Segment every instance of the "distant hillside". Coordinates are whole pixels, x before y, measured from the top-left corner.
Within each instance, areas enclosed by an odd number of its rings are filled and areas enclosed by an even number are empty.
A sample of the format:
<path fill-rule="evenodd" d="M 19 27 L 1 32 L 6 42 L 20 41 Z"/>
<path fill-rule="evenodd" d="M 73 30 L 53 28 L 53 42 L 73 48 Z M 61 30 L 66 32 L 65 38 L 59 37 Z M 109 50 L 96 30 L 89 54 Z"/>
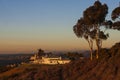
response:
<path fill-rule="evenodd" d="M 120 80 L 120 48 L 120 43 L 116 43 L 114 46 L 109 49 L 102 49 L 101 52 L 100 58 L 97 60 L 90 61 L 89 59 L 80 60 L 74 61 L 69 64 L 61 65 L 56 65 L 52 66 L 48 65 L 36 65 L 28 64 L 22 65 L 20 66 L 3 73 L 0 74 L 0 80 Z"/>
<path fill-rule="evenodd" d="M 34 54 L 0 54 L 0 66 L 3 66 L 13 64 L 20 64 L 22 62 L 29 62 L 30 57 Z"/>

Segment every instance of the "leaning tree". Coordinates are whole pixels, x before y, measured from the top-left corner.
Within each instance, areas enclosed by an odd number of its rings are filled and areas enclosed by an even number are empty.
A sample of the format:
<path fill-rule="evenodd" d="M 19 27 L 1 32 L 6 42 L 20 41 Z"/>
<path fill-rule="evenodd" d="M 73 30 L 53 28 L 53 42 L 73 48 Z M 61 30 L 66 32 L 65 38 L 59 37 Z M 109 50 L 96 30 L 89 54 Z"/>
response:
<path fill-rule="evenodd" d="M 106 32 L 105 34 L 105 30 L 111 27 L 109 26 L 111 21 L 108 21 L 105 19 L 107 14 L 108 14 L 108 8 L 106 4 L 101 4 L 101 2 L 97 0 L 96 2 L 95 0 L 95 3 L 84 11 L 83 13 L 83 17 L 79 19 L 75 26 L 73 28 L 74 31 L 77 36 L 82 38 L 83 37 L 88 41 L 91 53 L 91 60 L 92 58 L 93 44 L 93 40 L 95 40 L 97 48 L 96 58 L 98 59 L 98 55 L 100 52 L 100 50 L 102 46 L 102 40 L 106 40 L 109 36 Z"/>

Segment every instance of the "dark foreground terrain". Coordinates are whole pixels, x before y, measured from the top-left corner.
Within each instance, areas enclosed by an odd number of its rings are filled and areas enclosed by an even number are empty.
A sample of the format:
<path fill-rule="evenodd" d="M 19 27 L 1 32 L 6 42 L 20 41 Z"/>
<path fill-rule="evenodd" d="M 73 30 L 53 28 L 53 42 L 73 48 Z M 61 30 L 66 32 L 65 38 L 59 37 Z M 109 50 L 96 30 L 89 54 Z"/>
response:
<path fill-rule="evenodd" d="M 0 74 L 0 80 L 120 80 L 120 43 L 116 43 L 114 46 L 109 49 L 102 49 L 101 52 L 100 56 L 98 60 L 95 59 L 91 61 L 88 59 L 79 60 L 71 62 L 70 64 L 60 65 L 53 65 L 55 66 L 46 65 L 24 64 L 18 67 L 16 67 L 8 71 L 1 73 Z"/>

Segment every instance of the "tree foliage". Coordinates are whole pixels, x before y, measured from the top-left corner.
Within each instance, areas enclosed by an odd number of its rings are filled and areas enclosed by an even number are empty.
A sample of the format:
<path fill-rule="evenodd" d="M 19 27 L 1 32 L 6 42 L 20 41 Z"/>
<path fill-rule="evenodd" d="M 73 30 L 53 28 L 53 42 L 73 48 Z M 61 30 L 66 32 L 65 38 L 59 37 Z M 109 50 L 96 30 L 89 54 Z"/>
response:
<path fill-rule="evenodd" d="M 120 17 L 120 7 L 115 8 L 112 12 L 112 15 L 111 16 L 112 20 L 115 20 Z"/>
<path fill-rule="evenodd" d="M 95 24 L 100 24 L 101 25 L 105 20 L 105 18 L 108 12 L 108 8 L 106 4 L 103 4 L 102 6 L 101 2 L 97 1 L 96 1 L 93 6 L 91 6 L 88 8 L 83 12 L 85 14 L 83 14 L 85 22 L 89 25 L 92 25 L 93 28 Z M 94 25 L 93 26 L 93 24 L 94 24 Z"/>
<path fill-rule="evenodd" d="M 40 49 L 38 49 L 37 57 L 41 57 L 40 58 L 45 55 L 44 50 Z"/>
<path fill-rule="evenodd" d="M 93 47 L 93 40 L 97 41 L 96 42 L 97 50 L 96 58 L 98 58 L 98 56 L 100 49 L 102 45 L 102 40 L 107 40 L 107 39 L 109 36 L 109 34 L 104 32 L 106 31 L 105 30 L 108 29 L 111 27 L 112 23 L 110 20 L 107 20 L 105 19 L 107 14 L 108 14 L 108 6 L 105 4 L 101 4 L 101 2 L 99 1 L 95 1 L 95 3 L 91 6 L 86 9 L 83 13 L 83 17 L 78 20 L 76 24 L 73 28 L 73 30 L 77 37 L 81 38 L 85 38 L 89 44 L 90 50 L 92 55 Z M 100 28 L 103 27 L 106 29 L 104 30 L 103 30 Z"/>
<path fill-rule="evenodd" d="M 112 12 L 111 17 L 113 21 L 116 21 L 112 24 L 112 28 L 115 29 L 120 30 L 120 7 L 115 8 Z"/>

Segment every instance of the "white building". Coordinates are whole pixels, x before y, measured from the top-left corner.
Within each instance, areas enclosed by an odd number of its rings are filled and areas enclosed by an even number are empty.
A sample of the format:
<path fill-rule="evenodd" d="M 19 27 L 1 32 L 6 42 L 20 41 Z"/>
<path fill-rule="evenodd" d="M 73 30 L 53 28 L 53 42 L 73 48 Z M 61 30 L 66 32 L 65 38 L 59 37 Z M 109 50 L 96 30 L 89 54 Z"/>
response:
<path fill-rule="evenodd" d="M 37 64 L 65 64 L 70 62 L 70 60 L 68 59 L 63 59 L 60 57 L 50 57 L 44 56 L 41 58 L 37 58 L 37 56 L 35 55 L 30 58 L 32 61 L 30 62 Z"/>

